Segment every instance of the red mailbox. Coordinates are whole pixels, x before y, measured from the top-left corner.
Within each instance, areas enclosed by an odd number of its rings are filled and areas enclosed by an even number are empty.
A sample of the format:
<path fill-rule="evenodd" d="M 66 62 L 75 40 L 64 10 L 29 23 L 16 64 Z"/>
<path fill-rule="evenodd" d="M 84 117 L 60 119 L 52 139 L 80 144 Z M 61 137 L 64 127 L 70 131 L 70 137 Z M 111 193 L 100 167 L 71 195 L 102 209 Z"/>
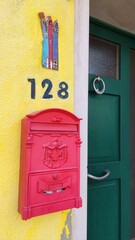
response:
<path fill-rule="evenodd" d="M 78 208 L 82 206 L 82 200 L 80 196 L 80 147 L 81 143 L 80 134 L 80 119 L 71 113 L 62 109 L 49 109 L 27 115 L 22 121 L 21 149 L 20 170 L 19 199 L 19 206 L 18 210 L 22 216 L 22 219 L 28 219 L 32 217 L 71 208 Z"/>

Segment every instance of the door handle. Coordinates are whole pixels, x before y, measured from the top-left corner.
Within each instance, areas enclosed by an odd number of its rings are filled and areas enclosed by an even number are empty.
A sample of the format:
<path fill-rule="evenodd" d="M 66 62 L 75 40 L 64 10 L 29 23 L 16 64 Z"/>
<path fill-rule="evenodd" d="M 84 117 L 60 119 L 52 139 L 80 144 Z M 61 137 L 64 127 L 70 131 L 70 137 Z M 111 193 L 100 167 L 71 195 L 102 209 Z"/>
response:
<path fill-rule="evenodd" d="M 105 169 L 104 172 L 105 174 L 103 176 L 99 177 L 89 174 L 88 173 L 88 178 L 99 181 L 106 179 L 110 174 L 110 170 L 109 169 Z"/>
<path fill-rule="evenodd" d="M 101 95 L 102 94 L 105 92 L 105 84 L 103 80 L 104 79 L 99 78 L 101 77 L 96 77 L 93 81 L 93 86 L 94 90 L 96 93 Z M 96 83 L 97 81 L 100 85 L 101 89 L 99 89 L 96 87 Z"/>

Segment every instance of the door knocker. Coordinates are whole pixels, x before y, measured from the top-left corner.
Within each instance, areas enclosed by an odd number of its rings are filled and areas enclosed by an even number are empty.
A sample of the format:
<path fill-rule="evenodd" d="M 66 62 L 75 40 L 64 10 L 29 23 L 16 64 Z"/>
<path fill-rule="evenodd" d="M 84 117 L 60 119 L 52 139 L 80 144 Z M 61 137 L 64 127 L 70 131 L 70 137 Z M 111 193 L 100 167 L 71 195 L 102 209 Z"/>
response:
<path fill-rule="evenodd" d="M 105 84 L 103 80 L 104 79 L 99 78 L 101 77 L 96 77 L 93 81 L 93 86 L 94 90 L 97 94 L 101 94 L 100 95 L 104 93 L 105 89 Z M 99 84 L 99 88 L 96 87 L 96 82 L 100 83 Z"/>

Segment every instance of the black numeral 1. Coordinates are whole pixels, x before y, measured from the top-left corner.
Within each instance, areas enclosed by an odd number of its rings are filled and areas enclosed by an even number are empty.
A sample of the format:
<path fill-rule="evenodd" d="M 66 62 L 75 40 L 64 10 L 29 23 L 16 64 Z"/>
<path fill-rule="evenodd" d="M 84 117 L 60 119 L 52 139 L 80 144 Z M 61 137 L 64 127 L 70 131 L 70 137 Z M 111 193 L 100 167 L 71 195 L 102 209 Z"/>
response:
<path fill-rule="evenodd" d="M 35 83 L 35 79 L 28 79 L 28 82 L 32 83 L 31 84 L 31 98 L 34 99 L 35 99 L 36 92 Z"/>

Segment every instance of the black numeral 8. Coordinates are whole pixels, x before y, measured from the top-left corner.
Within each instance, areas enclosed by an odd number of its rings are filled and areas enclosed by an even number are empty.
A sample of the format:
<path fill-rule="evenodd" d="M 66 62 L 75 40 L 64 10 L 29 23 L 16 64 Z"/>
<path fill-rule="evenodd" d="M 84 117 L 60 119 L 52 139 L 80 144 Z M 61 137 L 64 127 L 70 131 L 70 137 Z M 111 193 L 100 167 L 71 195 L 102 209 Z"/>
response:
<path fill-rule="evenodd" d="M 63 99 L 64 99 L 68 98 L 69 94 L 67 90 L 68 90 L 68 84 L 65 82 L 60 82 L 59 87 L 60 89 L 58 91 L 58 96 Z"/>

